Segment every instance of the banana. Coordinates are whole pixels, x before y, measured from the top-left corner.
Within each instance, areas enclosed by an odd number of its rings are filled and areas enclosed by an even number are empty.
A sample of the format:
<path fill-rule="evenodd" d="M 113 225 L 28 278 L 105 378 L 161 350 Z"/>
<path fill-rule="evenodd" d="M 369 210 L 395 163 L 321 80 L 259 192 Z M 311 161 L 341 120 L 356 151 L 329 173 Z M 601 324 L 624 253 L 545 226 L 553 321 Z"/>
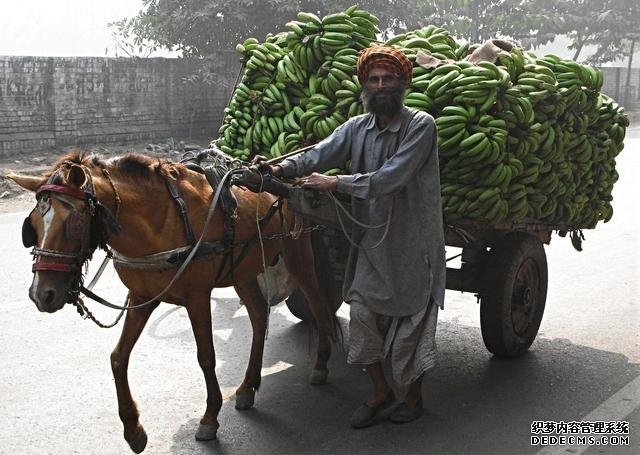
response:
<path fill-rule="evenodd" d="M 321 23 L 324 27 L 325 26 L 329 24 L 344 23 L 345 21 L 350 19 L 350 14 L 349 14 L 345 12 L 340 12 L 338 13 L 330 14 L 326 16 L 321 19 Z"/>
<path fill-rule="evenodd" d="M 459 123 L 466 124 L 468 118 L 463 115 L 444 115 L 436 118 L 436 125 L 440 128 L 454 123 L 457 124 Z M 417 93 L 413 93 L 410 97 L 422 97 L 427 98 L 429 96 Z"/>
<path fill-rule="evenodd" d="M 326 37 L 328 33 L 332 33 L 349 34 L 354 31 L 354 25 L 348 20 L 343 22 L 337 23 L 331 23 L 322 25 L 322 29 Z"/>
<path fill-rule="evenodd" d="M 438 127 L 437 130 L 438 135 L 442 137 L 450 137 L 455 134 L 462 129 L 466 129 L 466 124 L 461 122 L 459 123 L 455 123 L 441 127 Z"/>
<path fill-rule="evenodd" d="M 487 139 L 486 134 L 482 132 L 478 132 L 469 136 L 469 137 L 462 141 L 459 144 L 461 148 L 467 148 L 472 147 L 485 139 Z"/>
<path fill-rule="evenodd" d="M 441 113 L 445 115 L 455 115 L 463 117 L 467 119 L 470 119 L 470 115 L 468 110 L 460 106 L 447 106 L 442 109 Z"/>
<path fill-rule="evenodd" d="M 413 63 L 419 50 L 424 50 L 439 58 L 459 60 L 430 69 L 414 64 L 412 85 L 405 98 L 405 105 L 429 112 L 436 120 L 443 197 L 447 193 L 444 208 L 447 219 L 468 218 L 494 223 L 531 217 L 550 222 L 568 222 L 591 226 L 611 217 L 611 191 L 617 178 L 614 159 L 622 149 L 628 119 L 619 105 L 597 91 L 602 87 L 602 72 L 552 55 L 538 58 L 517 48 L 499 55 L 496 64 L 485 62 L 475 64 L 462 60 L 473 47 L 456 43 L 444 29 L 432 25 L 391 38 L 388 43 L 404 51 Z M 286 32 L 268 36 L 264 42 L 249 38 L 235 47 L 243 55 L 244 73 L 224 113 L 218 144 L 235 157 L 245 160 L 255 153 L 282 154 L 325 137 L 348 119 L 364 112 L 359 99 L 362 87 L 355 73 L 359 50 L 375 40 L 379 21 L 366 11 L 352 7 L 343 12 L 321 18 L 310 13 L 299 13 L 296 20 L 288 23 Z"/>
<path fill-rule="evenodd" d="M 439 96 L 447 87 L 451 83 L 460 75 L 460 71 L 452 71 L 448 73 L 443 75 L 436 75 L 432 74 L 432 78 L 427 90 L 431 96 Z"/>
<path fill-rule="evenodd" d="M 461 128 L 458 133 L 443 141 L 438 141 L 438 147 L 440 155 L 444 157 L 448 156 L 447 151 L 453 150 L 455 152 L 454 146 L 458 144 L 468 134 L 465 128 Z"/>
<path fill-rule="evenodd" d="M 490 145 L 489 139 L 486 136 L 480 140 L 480 141 L 466 149 L 461 152 L 461 156 L 465 158 L 470 160 L 470 162 L 475 162 L 479 161 L 483 159 L 489 149 Z"/>
<path fill-rule="evenodd" d="M 295 33 L 295 35 L 299 38 L 303 38 L 305 35 L 305 33 L 301 26 L 305 24 L 303 22 L 295 21 L 291 21 L 285 24 L 285 26 Z"/>

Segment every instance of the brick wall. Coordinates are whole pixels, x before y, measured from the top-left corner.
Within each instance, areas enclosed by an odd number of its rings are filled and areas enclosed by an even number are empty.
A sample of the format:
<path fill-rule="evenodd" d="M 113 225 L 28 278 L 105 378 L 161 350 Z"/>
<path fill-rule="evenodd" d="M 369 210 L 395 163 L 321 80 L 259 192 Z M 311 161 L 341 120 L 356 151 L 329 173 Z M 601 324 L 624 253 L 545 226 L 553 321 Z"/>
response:
<path fill-rule="evenodd" d="M 72 58 L 0 57 L 0 157 L 21 153 L 41 152 L 65 146 L 118 143 L 123 144 L 141 141 L 163 141 L 170 136 L 179 139 L 210 137 L 215 135 L 239 67 L 238 55 L 233 52 L 220 52 L 214 61 L 203 63 L 180 59 Z M 183 81 L 185 77 L 197 71 L 203 64 L 214 68 L 213 84 Z"/>
<path fill-rule="evenodd" d="M 214 137 L 222 119 L 224 109 L 239 69 L 238 53 L 222 51 L 210 62 L 200 63 L 182 59 L 76 58 L 0 57 L 0 157 L 24 153 L 42 152 L 66 146 L 161 141 L 169 137 L 180 139 Z M 604 67 L 604 91 L 630 111 L 640 111 L 640 68 L 632 69 L 630 87 L 625 89 L 627 68 Z M 183 81 L 185 77 L 195 73 L 203 64 L 209 67 L 215 78 L 209 84 Z"/>

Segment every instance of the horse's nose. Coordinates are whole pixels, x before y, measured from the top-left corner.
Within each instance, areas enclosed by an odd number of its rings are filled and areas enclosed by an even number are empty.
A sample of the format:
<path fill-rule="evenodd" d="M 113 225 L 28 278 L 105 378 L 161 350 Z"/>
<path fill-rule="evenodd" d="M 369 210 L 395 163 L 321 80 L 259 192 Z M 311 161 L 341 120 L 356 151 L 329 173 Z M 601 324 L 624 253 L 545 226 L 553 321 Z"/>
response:
<path fill-rule="evenodd" d="M 47 288 L 40 289 L 37 294 L 37 303 L 39 308 L 43 311 L 52 313 L 58 310 L 57 305 L 53 305 L 56 299 L 56 293 L 55 289 L 49 287 L 45 287 Z"/>
<path fill-rule="evenodd" d="M 43 292 L 43 302 L 45 305 L 49 305 L 54 301 L 55 297 L 56 294 L 54 289 L 45 289 Z"/>

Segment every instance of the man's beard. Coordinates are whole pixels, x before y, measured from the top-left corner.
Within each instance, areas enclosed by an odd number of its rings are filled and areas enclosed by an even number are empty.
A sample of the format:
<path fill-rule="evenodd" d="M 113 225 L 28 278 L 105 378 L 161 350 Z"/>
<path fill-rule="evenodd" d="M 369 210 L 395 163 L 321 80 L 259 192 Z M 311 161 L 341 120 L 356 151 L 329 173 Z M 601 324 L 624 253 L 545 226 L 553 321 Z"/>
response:
<path fill-rule="evenodd" d="M 369 89 L 365 86 L 362 91 L 361 96 L 361 100 L 366 111 L 376 115 L 380 115 L 392 117 L 400 111 L 403 105 L 405 89 L 401 86 L 379 90 L 375 90 Z"/>

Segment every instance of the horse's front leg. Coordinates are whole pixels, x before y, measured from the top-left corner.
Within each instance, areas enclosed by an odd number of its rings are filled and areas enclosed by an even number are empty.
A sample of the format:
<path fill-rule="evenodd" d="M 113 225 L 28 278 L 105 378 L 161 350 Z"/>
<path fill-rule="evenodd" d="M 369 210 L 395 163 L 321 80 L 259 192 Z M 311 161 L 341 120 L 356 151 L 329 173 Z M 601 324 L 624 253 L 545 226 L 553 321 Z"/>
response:
<path fill-rule="evenodd" d="M 111 365 L 116 387 L 119 411 L 119 415 L 124 427 L 124 437 L 135 454 L 143 451 L 147 443 L 147 436 L 139 420 L 139 413 L 130 391 L 127 374 L 130 355 L 133 348 L 154 309 L 159 305 L 157 301 L 148 306 L 138 309 L 128 311 L 126 315 L 123 329 L 119 341 L 111 355 Z M 142 303 L 143 299 L 130 295 L 130 306 Z"/>
<path fill-rule="evenodd" d="M 195 436 L 196 440 L 202 441 L 215 439 L 219 425 L 217 417 L 222 405 L 222 396 L 215 371 L 216 361 L 213 340 L 210 300 L 210 294 L 194 296 L 188 296 L 186 307 L 193 331 L 197 348 L 197 358 L 204 375 L 207 391 L 207 406 Z"/>
<path fill-rule="evenodd" d="M 249 315 L 252 327 L 252 341 L 249 361 L 243 382 L 236 391 L 236 409 L 241 410 L 245 410 L 249 409 L 253 406 L 255 399 L 255 393 L 259 388 L 261 381 L 261 374 L 268 309 L 267 303 L 262 294 L 256 279 L 235 285 L 236 291 L 242 302 L 246 308 Z"/>

